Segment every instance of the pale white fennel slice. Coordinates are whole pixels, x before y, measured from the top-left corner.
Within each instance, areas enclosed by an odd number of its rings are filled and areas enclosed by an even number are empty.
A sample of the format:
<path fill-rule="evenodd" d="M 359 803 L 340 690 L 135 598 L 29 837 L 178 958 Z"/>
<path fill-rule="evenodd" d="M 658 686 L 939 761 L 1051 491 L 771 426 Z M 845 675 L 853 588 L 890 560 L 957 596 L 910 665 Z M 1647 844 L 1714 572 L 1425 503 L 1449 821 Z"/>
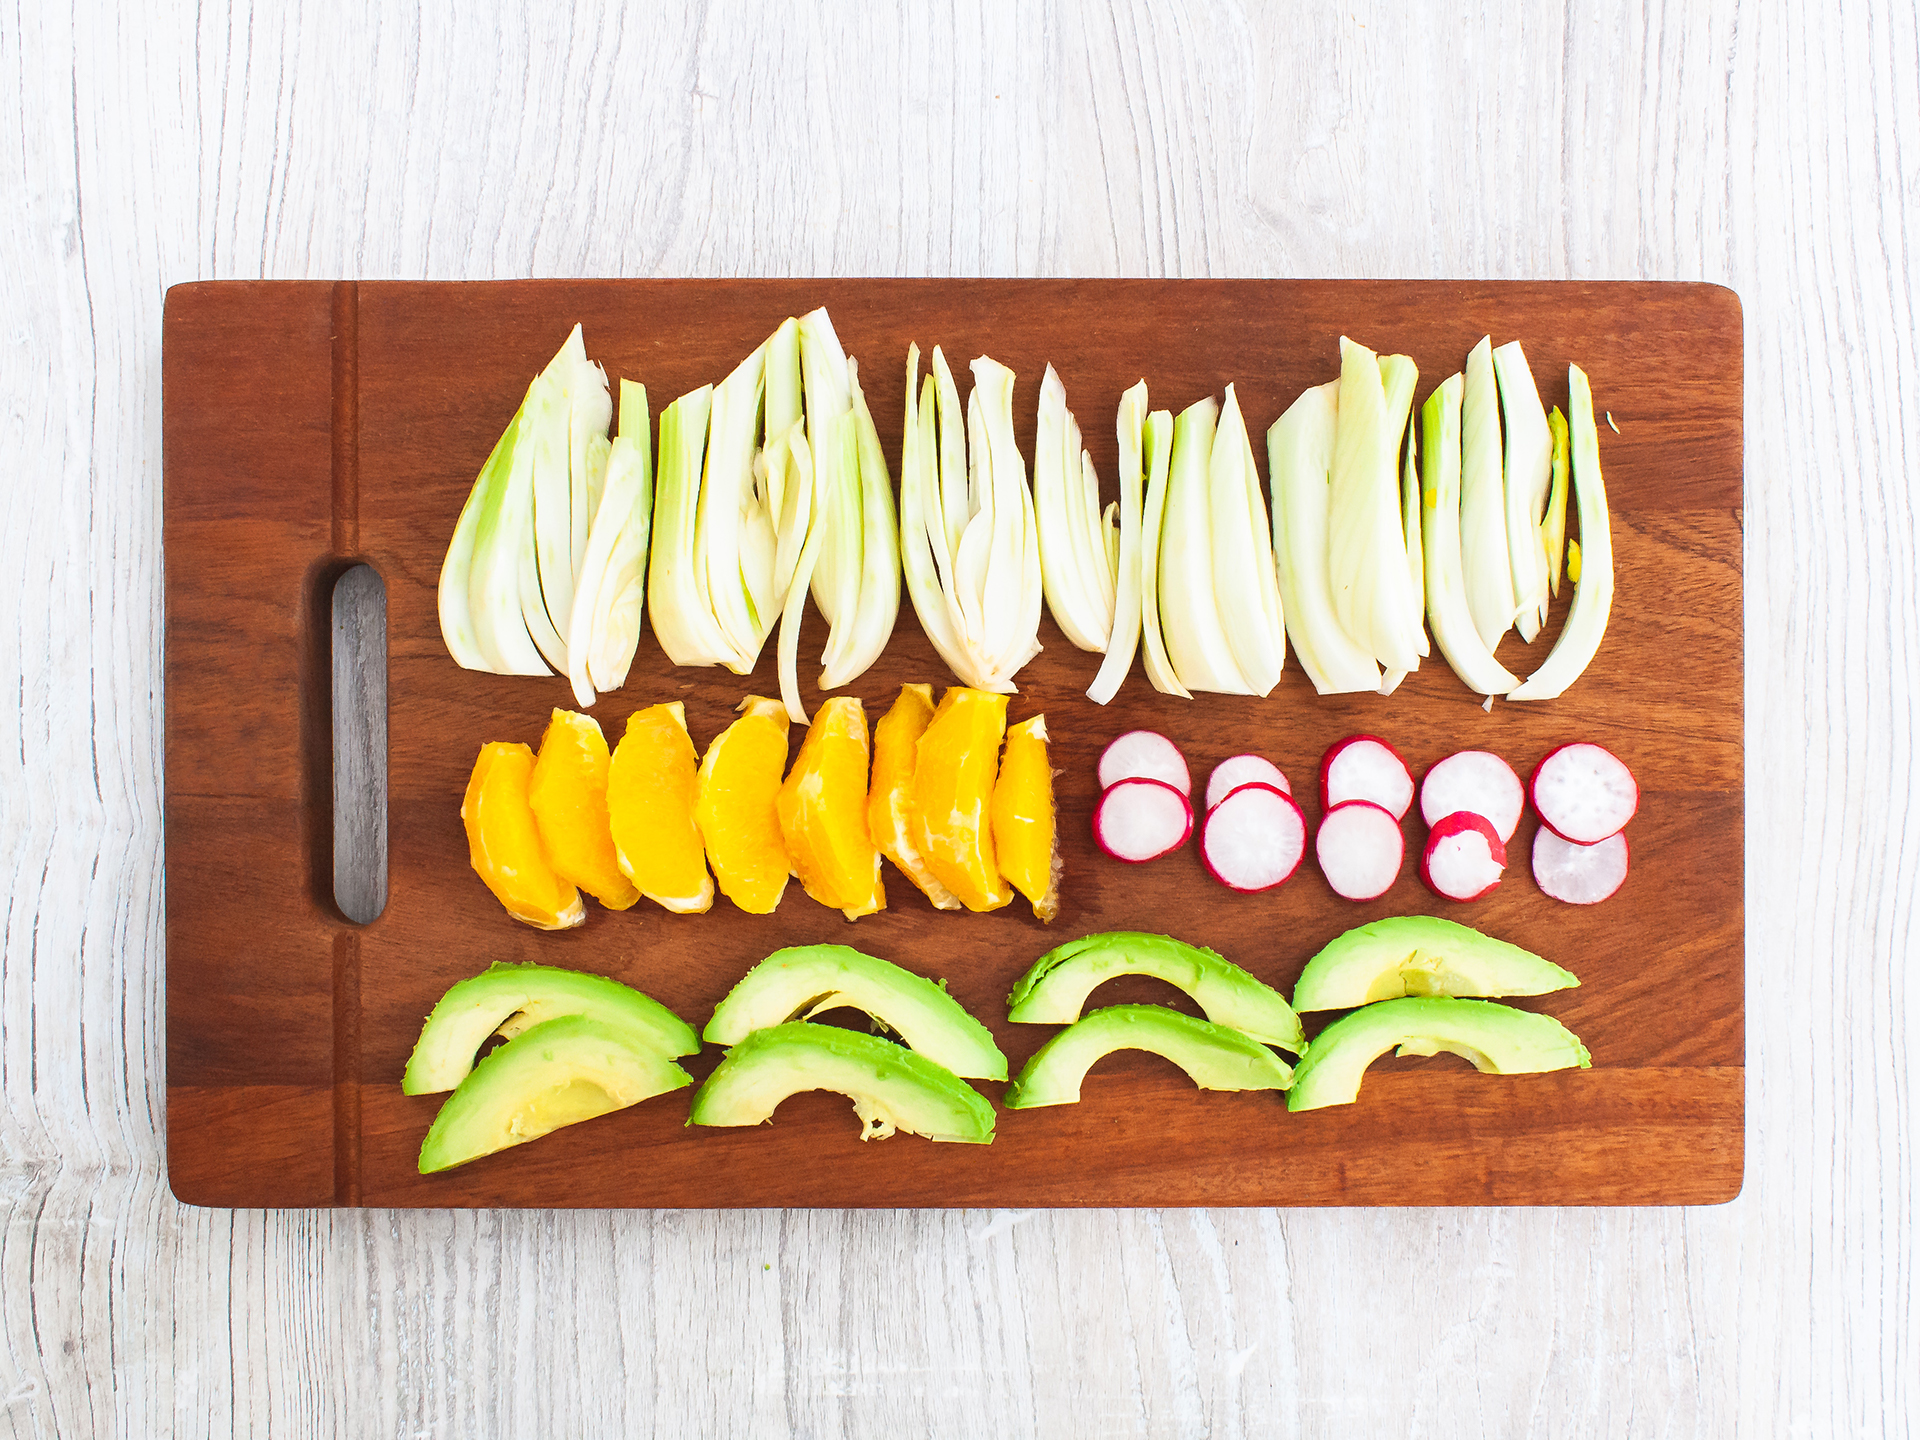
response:
<path fill-rule="evenodd" d="M 1187 690 L 1237 694 L 1253 693 L 1229 645 L 1216 598 L 1212 512 L 1208 469 L 1220 404 L 1210 396 L 1192 404 L 1176 418 L 1159 547 L 1159 611 L 1166 650 L 1179 681 Z"/>
<path fill-rule="evenodd" d="M 1493 653 L 1512 622 L 1516 611 L 1511 566 L 1507 551 L 1504 475 L 1497 386 L 1490 337 L 1483 337 L 1469 354 L 1463 381 L 1462 408 L 1460 533 L 1462 566 L 1469 608 L 1484 648 Z"/>
<path fill-rule="evenodd" d="M 1452 669 L 1471 690 L 1489 696 L 1509 690 L 1518 682 L 1494 657 L 1480 636 L 1469 607 L 1462 567 L 1461 534 L 1461 419 L 1463 377 L 1455 373 L 1432 393 L 1422 411 L 1425 447 L 1422 493 L 1424 575 L 1428 618 L 1434 638 Z"/>
<path fill-rule="evenodd" d="M 1295 652 L 1319 694 L 1350 693 L 1377 689 L 1381 672 L 1371 653 L 1349 636 L 1334 617 L 1327 568 L 1328 506 L 1340 383 L 1336 380 L 1306 390 L 1268 430 L 1268 444 L 1274 544 L 1286 625 Z"/>
<path fill-rule="evenodd" d="M 599 693 L 622 687 L 636 651 L 643 613 L 653 488 L 649 412 L 645 387 L 622 379 L 619 404 L 620 432 L 611 444 L 606 470 L 578 576 L 568 628 L 569 677 L 577 703 L 590 708 Z"/>
<path fill-rule="evenodd" d="M 1143 450 L 1148 409 L 1148 389 L 1143 379 L 1123 393 L 1116 420 L 1119 449 L 1119 546 L 1113 625 L 1101 667 L 1086 694 L 1099 705 L 1109 703 L 1130 670 L 1142 633 L 1142 606 Z"/>
<path fill-rule="evenodd" d="M 1273 556 L 1269 519 L 1235 387 L 1229 383 L 1208 461 L 1208 500 L 1213 562 L 1212 595 L 1230 651 L 1242 678 L 1254 695 L 1268 696 L 1281 677 L 1285 656 L 1284 614 Z"/>
<path fill-rule="evenodd" d="M 1548 589 L 1544 552 L 1539 541 L 1540 526 L 1547 503 L 1551 468 L 1551 439 L 1545 411 L 1520 343 L 1514 340 L 1495 349 L 1492 356 L 1505 422 L 1504 457 L 1504 513 L 1515 606 L 1513 622 L 1524 642 L 1530 643 L 1538 634 Z"/>
<path fill-rule="evenodd" d="M 1559 637 L 1543 665 L 1521 685 L 1507 693 L 1508 700 L 1556 699 L 1580 676 L 1593 658 L 1604 635 L 1613 598 L 1614 574 L 1609 511 L 1599 459 L 1597 434 L 1589 378 L 1576 366 L 1569 366 L 1570 441 L 1572 486 L 1580 523 L 1580 564 L 1571 607 Z"/>
<path fill-rule="evenodd" d="M 1377 356 L 1370 349 L 1342 336 L 1342 366 L 1328 515 L 1328 575 L 1335 618 L 1344 630 L 1385 668 L 1409 671 L 1417 668 L 1419 656 L 1400 517 L 1397 443 L 1389 438 L 1388 407 Z"/>

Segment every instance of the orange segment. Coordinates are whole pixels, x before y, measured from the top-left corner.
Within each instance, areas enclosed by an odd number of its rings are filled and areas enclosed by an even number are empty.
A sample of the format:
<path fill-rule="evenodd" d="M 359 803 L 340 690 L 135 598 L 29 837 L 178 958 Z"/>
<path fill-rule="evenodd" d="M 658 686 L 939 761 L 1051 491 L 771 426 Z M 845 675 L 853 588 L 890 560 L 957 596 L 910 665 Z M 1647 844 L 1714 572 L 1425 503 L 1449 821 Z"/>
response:
<path fill-rule="evenodd" d="M 529 800 L 549 863 L 561 877 L 586 891 L 610 909 L 623 910 L 635 904 L 641 895 L 620 869 L 611 836 L 607 800 L 610 752 L 598 722 L 577 712 L 555 708 L 533 767 L 529 788 Z"/>
<path fill-rule="evenodd" d="M 929 684 L 903 684 L 900 696 L 874 729 L 872 778 L 868 802 L 868 826 L 878 850 L 894 863 L 940 910 L 960 909 L 960 903 L 927 865 L 911 831 L 912 789 L 917 743 L 935 713 Z"/>
<path fill-rule="evenodd" d="M 988 809 L 998 767 L 998 751 L 1005 724 L 1007 697 L 965 687 L 950 687 L 918 742 L 913 787 L 915 841 L 930 870 L 971 911 L 986 911 L 1009 905 L 1014 894 L 997 867 Z"/>
<path fill-rule="evenodd" d="M 677 913 L 699 913 L 711 908 L 715 888 L 706 867 L 702 840 L 694 818 L 696 759 L 681 701 L 649 707 L 632 715 L 611 761 L 608 786 L 610 830 L 620 868 L 646 897 Z"/>
<path fill-rule="evenodd" d="M 556 872 L 545 855 L 528 793 L 535 762 L 532 750 L 524 744 L 493 742 L 481 747 L 460 810 L 468 837 L 472 867 L 514 918 L 543 930 L 568 929 L 583 923 L 586 909 L 575 887 Z"/>
<path fill-rule="evenodd" d="M 718 888 L 739 908 L 752 914 L 771 914 L 783 894 L 790 870 L 775 804 L 787 756 L 789 717 L 782 701 L 750 695 L 738 706 L 743 715 L 712 741 L 699 768 L 695 817 Z"/>
<path fill-rule="evenodd" d="M 868 735 L 861 701 L 852 697 L 834 697 L 820 707 L 775 803 L 780 829 L 792 867 L 809 896 L 853 919 L 884 909 L 885 895 L 880 876 L 880 859 L 868 827 L 866 809 L 869 761 Z"/>
<path fill-rule="evenodd" d="M 991 826 L 997 866 L 1008 881 L 1031 902 L 1036 916 L 1046 923 L 1058 915 L 1060 866 L 1057 850 L 1053 774 L 1048 761 L 1048 739 L 1043 715 L 1009 726 L 991 804 Z"/>

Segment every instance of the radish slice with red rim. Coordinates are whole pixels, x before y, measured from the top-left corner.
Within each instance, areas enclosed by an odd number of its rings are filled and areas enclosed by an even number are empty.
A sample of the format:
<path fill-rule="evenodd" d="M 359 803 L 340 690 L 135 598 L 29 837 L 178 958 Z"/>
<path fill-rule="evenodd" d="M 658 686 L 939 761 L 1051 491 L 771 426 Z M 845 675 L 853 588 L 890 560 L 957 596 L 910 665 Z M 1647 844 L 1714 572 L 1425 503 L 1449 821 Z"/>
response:
<path fill-rule="evenodd" d="M 1160 857 L 1182 846 L 1192 831 L 1192 812 L 1185 796 L 1173 786 L 1152 778 L 1121 779 L 1105 790 L 1095 808 L 1091 824 L 1096 842 L 1108 856 L 1130 863 L 1143 863 Z"/>
<path fill-rule="evenodd" d="M 1466 811 L 1487 818 L 1503 843 L 1513 837 L 1525 805 L 1525 790 L 1517 775 L 1503 759 L 1487 751 L 1474 750 L 1455 753 L 1431 766 L 1422 780 L 1420 797 L 1423 820 L 1431 827 L 1456 812 Z"/>
<path fill-rule="evenodd" d="M 1551 898 L 1577 905 L 1595 904 L 1615 894 L 1627 876 L 1630 860 L 1629 844 L 1623 831 L 1592 845 L 1575 844 L 1543 826 L 1535 834 L 1532 858 L 1533 874 L 1541 890 Z"/>
<path fill-rule="evenodd" d="M 1156 780 L 1175 788 L 1183 797 L 1191 795 L 1190 775 L 1186 761 L 1177 746 L 1163 734 L 1149 730 L 1133 730 L 1117 737 L 1102 751 L 1097 770 L 1098 782 L 1103 790 L 1125 780 L 1139 778 Z"/>
<path fill-rule="evenodd" d="M 1398 821 L 1390 811 L 1367 800 L 1349 800 L 1333 806 L 1323 817 L 1316 838 L 1316 855 L 1323 874 L 1333 891 L 1355 902 L 1375 899 L 1387 892 L 1397 879 L 1404 857 L 1404 843 Z"/>
<path fill-rule="evenodd" d="M 1305 819 L 1291 797 L 1272 785 L 1256 782 L 1235 787 L 1221 802 L 1210 809 L 1202 827 L 1200 851 L 1203 864 L 1215 879 L 1237 892 L 1252 893 L 1274 887 L 1291 878 L 1306 850 Z"/>
<path fill-rule="evenodd" d="M 1234 791 L 1249 784 L 1264 784 L 1278 790 L 1284 795 L 1291 795 L 1290 783 L 1282 771 L 1263 757 L 1252 754 L 1240 754 L 1220 762 L 1210 774 L 1205 797 L 1205 806 L 1209 811 Z"/>
<path fill-rule="evenodd" d="M 1365 734 L 1350 736 L 1328 748 L 1321 765 L 1321 794 L 1323 809 L 1329 811 L 1349 800 L 1366 800 L 1386 810 L 1397 821 L 1406 815 L 1414 796 L 1414 784 L 1410 770 L 1396 750 L 1381 738 Z"/>
<path fill-rule="evenodd" d="M 1443 816 L 1431 829 L 1420 866 L 1422 880 L 1434 893 L 1446 899 L 1463 902 L 1479 900 L 1499 885 L 1506 863 L 1506 847 L 1494 824 L 1483 815 L 1463 810 Z"/>
<path fill-rule="evenodd" d="M 1597 844 L 1622 830 L 1638 808 L 1638 786 L 1625 764 L 1603 747 L 1583 741 L 1562 746 L 1548 753 L 1535 768 L 1530 783 L 1532 803 L 1545 825 L 1564 838 L 1580 845 Z"/>

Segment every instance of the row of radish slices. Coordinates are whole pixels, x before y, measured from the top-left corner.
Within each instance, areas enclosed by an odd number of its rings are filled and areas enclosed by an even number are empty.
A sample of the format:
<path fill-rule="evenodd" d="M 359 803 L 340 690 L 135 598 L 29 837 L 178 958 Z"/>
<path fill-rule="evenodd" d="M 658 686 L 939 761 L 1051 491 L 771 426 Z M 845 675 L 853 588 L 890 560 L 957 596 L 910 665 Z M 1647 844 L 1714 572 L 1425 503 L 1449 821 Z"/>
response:
<path fill-rule="evenodd" d="M 1557 747 L 1540 761 L 1526 787 L 1505 760 L 1487 751 L 1461 751 L 1431 766 L 1418 788 L 1422 817 L 1430 830 L 1420 863 L 1421 880 L 1439 896 L 1458 901 L 1480 900 L 1500 883 L 1506 864 L 1506 844 L 1514 835 L 1529 795 L 1543 823 L 1535 835 L 1532 860 L 1536 882 L 1548 896 L 1572 904 L 1595 904 L 1617 892 L 1628 871 L 1629 851 L 1623 828 L 1637 809 L 1638 788 L 1626 765 L 1601 746 L 1579 742 Z M 1354 735 L 1333 744 L 1319 770 L 1323 817 L 1315 839 L 1316 860 L 1333 891 L 1353 901 L 1374 900 L 1391 888 L 1405 860 L 1401 821 L 1413 804 L 1416 788 L 1412 772 L 1394 747 L 1376 736 Z M 1263 757 L 1243 753 L 1218 764 L 1208 779 L 1200 841 L 1201 860 L 1212 876 L 1233 890 L 1251 893 L 1275 887 L 1290 878 L 1307 852 L 1307 826 L 1284 773 Z M 1092 817 L 1095 840 L 1109 856 L 1131 863 L 1148 862 L 1183 846 L 1194 831 L 1190 772 L 1179 747 L 1157 732 L 1136 729 L 1113 740 L 1100 757 L 1097 776 L 1103 792 Z"/>

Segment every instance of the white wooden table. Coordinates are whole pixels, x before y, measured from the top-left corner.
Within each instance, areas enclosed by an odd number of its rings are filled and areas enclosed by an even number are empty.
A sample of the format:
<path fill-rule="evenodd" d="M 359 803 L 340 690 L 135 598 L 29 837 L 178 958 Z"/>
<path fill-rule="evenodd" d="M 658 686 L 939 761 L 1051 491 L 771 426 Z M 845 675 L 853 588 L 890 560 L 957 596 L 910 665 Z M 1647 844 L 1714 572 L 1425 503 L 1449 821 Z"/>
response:
<path fill-rule="evenodd" d="M 69 12 L 28 2 L 0 15 L 0 865 L 5 927 L 0 989 L 0 1434 L 157 1436 L 1038 1435 L 1856 1436 L 1920 1427 L 1920 1143 L 1907 1016 L 1920 858 L 1913 671 L 1920 641 L 1920 45 L 1913 4 L 1694 3 L 1415 7 L 1092 5 L 712 5 L 690 16 L 458 5 L 120 5 L 81 0 Z M 1709 279 L 1738 289 L 1747 318 L 1748 1174 L 1742 1197 L 1713 1210 L 979 1213 L 226 1213 L 182 1209 L 164 1181 L 160 319 L 165 286 L 198 278 L 821 274 L 1436 275 Z"/>

